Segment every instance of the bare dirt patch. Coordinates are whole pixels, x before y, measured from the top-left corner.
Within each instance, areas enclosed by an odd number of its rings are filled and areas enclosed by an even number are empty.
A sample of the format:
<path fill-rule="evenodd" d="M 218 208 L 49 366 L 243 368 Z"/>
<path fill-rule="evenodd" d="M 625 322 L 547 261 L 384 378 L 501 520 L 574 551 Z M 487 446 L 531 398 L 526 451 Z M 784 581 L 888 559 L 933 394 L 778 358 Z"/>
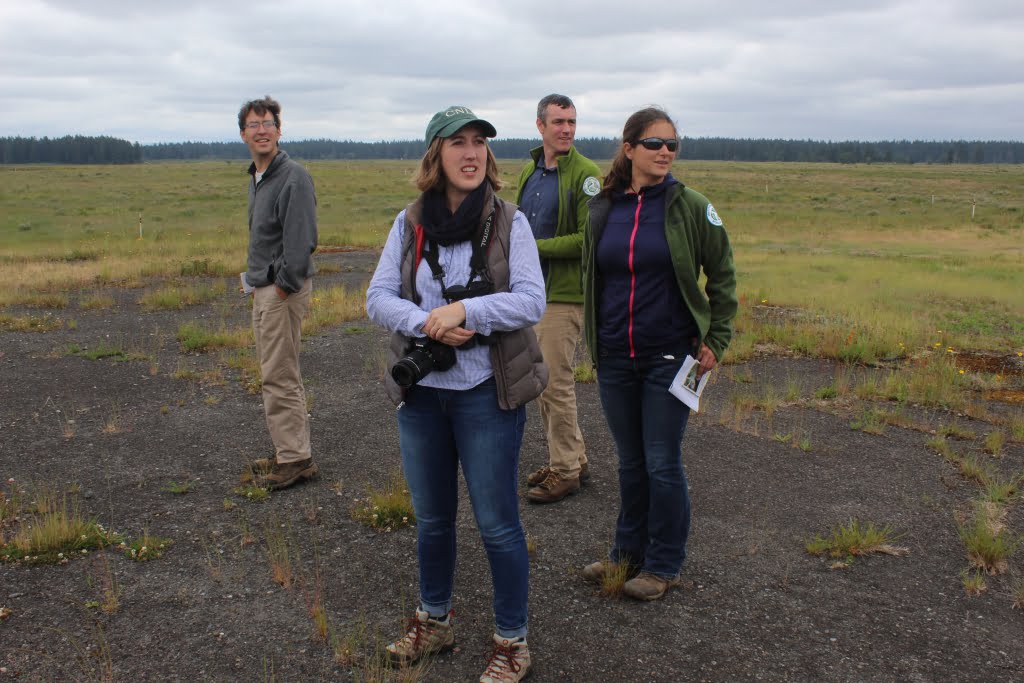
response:
<path fill-rule="evenodd" d="M 255 503 L 235 492 L 245 460 L 267 455 L 269 446 L 258 396 L 247 393 L 233 369 L 217 378 L 215 355 L 183 355 L 173 336 L 179 323 L 196 319 L 245 326 L 249 311 L 238 298 L 173 312 L 146 312 L 137 305 L 140 290 L 108 290 L 118 301 L 111 309 L 82 310 L 74 304 L 54 315 L 76 324 L 45 333 L 0 332 L 0 484 L 76 488 L 85 512 L 116 532 L 135 538 L 146 532 L 173 540 L 160 559 L 138 563 L 112 547 L 56 567 L 0 563 L 0 681 L 271 681 L 353 680 L 367 672 L 340 662 L 317 634 L 311 607 L 321 601 L 333 630 L 342 637 L 365 628 L 355 661 L 373 652 L 372 635 L 394 636 L 416 600 L 415 529 L 376 532 L 351 519 L 353 500 L 386 481 L 399 464 L 396 420 L 379 382 L 378 354 L 387 336 L 366 320 L 344 324 L 304 341 L 303 370 L 312 398 L 314 452 L 324 473 L 320 480 Z M 555 506 L 523 506 L 524 525 L 537 547 L 531 574 L 531 641 L 536 681 L 1018 681 L 1024 679 L 1023 612 L 1013 609 L 1013 585 L 1024 573 L 1020 556 L 978 596 L 967 596 L 960 575 L 969 564 L 956 522 L 980 490 L 926 445 L 929 434 L 888 424 L 881 435 L 850 429 L 852 408 L 840 402 L 811 402 L 815 389 L 831 382 L 834 364 L 809 358 L 759 358 L 720 373 L 705 395 L 707 406 L 691 423 L 683 446 L 695 509 L 684 587 L 652 605 L 605 598 L 578 577 L 579 568 L 606 553 L 617 510 L 616 458 L 594 385 L 579 385 L 580 417 L 591 460 L 592 479 L 582 492 Z M 456 607 L 458 648 L 435 661 L 425 681 L 477 680 L 489 650 L 491 586 L 486 560 L 465 499 L 461 508 Z M 804 551 L 806 541 L 852 519 L 893 527 L 907 556 L 860 556 L 842 570 Z M 735 419 L 725 416 L 732 394 L 796 379 L 802 399 Z M 981 436 L 992 426 L 979 423 L 975 438 L 956 441 L 958 453 L 982 458 L 1009 478 L 1024 472 L 1024 445 L 1008 441 L 997 458 L 984 453 Z M 317 279 L 317 286 L 365 283 L 376 260 L 375 252 L 353 251 L 318 256 L 341 267 Z M 66 350 L 114 343 L 155 349 L 156 360 L 87 359 Z M 520 467 L 523 475 L 547 460 L 537 412 L 532 406 Z M 286 537 L 295 580 L 287 589 L 275 582 L 267 546 L 274 535 Z M 1024 514 L 1018 493 L 1004 522 L 1011 529 L 1024 530 Z M 921 419 L 970 426 L 972 419 L 928 411 Z M 105 612 L 101 600 L 113 584 L 117 608 Z"/>

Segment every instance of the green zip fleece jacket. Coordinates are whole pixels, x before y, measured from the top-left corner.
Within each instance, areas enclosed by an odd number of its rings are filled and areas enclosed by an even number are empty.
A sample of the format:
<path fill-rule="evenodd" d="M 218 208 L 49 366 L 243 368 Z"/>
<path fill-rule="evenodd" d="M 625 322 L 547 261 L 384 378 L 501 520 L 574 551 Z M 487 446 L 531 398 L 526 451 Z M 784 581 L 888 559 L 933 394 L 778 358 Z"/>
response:
<path fill-rule="evenodd" d="M 720 362 L 732 337 L 733 321 L 738 309 L 735 272 L 731 245 L 720 219 L 707 198 L 682 184 L 676 184 L 667 189 L 665 200 L 665 232 L 679 290 L 699 328 L 701 339 Z M 597 245 L 607 222 L 611 201 L 608 196 L 599 196 L 590 201 L 589 219 L 584 234 L 583 258 L 584 294 L 584 334 L 592 359 L 598 359 L 596 297 L 598 290 L 596 260 Z M 702 267 L 707 280 L 703 293 L 698 281 Z"/>
<path fill-rule="evenodd" d="M 573 145 L 568 153 L 557 158 L 559 186 L 559 206 L 555 237 L 537 240 L 538 251 L 542 260 L 547 259 L 548 271 L 545 285 L 547 302 L 582 303 L 583 295 L 580 286 L 580 262 L 583 240 L 583 232 L 589 214 L 588 201 L 601 190 L 600 169 L 595 163 L 580 154 Z M 534 171 L 543 153 L 543 146 L 531 150 L 532 161 L 527 163 L 520 172 L 517 186 L 516 203 L 520 204 L 526 182 Z"/>

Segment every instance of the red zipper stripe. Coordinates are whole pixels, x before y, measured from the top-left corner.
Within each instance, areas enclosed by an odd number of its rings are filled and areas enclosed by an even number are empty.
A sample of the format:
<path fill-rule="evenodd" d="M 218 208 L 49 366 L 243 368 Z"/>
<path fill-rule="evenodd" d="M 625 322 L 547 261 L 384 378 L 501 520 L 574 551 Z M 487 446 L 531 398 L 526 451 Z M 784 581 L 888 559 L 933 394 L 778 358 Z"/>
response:
<path fill-rule="evenodd" d="M 636 273 L 634 267 L 634 250 L 635 240 L 639 226 L 639 219 L 642 203 L 642 194 L 637 194 L 637 205 L 634 217 L 634 224 L 631 235 L 629 245 L 628 265 L 631 276 L 631 282 L 629 300 L 629 310 L 628 336 L 630 355 L 631 359 L 636 357 L 633 335 L 634 303 L 636 287 Z"/>

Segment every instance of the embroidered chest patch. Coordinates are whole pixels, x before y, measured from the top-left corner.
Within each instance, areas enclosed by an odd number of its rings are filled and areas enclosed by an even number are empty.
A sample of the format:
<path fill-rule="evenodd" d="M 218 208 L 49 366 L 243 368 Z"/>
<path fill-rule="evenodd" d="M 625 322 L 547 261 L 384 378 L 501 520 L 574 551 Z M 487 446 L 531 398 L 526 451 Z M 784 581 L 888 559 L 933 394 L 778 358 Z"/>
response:
<path fill-rule="evenodd" d="M 597 195 L 600 191 L 600 181 L 595 177 L 591 176 L 586 178 L 582 185 L 582 189 L 585 194 L 592 197 Z"/>

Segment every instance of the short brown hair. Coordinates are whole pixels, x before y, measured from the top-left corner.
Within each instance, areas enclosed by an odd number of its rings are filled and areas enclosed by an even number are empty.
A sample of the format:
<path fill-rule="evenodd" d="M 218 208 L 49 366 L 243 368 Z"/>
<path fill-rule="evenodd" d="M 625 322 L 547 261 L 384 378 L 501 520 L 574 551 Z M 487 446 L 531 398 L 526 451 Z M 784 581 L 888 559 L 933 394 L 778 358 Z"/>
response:
<path fill-rule="evenodd" d="M 281 114 L 281 104 L 268 95 L 263 98 L 249 101 L 243 104 L 238 114 L 238 123 L 240 131 L 244 130 L 246 119 L 250 112 L 255 112 L 258 116 L 263 116 L 268 112 L 272 114 L 277 128 L 280 129 L 281 125 L 280 112 Z"/>
<path fill-rule="evenodd" d="M 537 118 L 546 124 L 546 119 L 547 107 L 551 104 L 563 109 L 576 108 L 569 96 L 553 93 L 546 96 L 539 101 L 537 108 Z"/>
<path fill-rule="evenodd" d="M 422 192 L 433 191 L 443 192 L 447 182 L 441 161 L 441 148 L 444 142 L 448 138 L 434 137 L 421 160 L 419 167 L 412 181 L 418 190 Z M 497 166 L 492 150 L 487 144 L 487 159 L 485 169 L 485 180 L 490 183 L 495 192 L 499 191 L 502 187 Z"/>

